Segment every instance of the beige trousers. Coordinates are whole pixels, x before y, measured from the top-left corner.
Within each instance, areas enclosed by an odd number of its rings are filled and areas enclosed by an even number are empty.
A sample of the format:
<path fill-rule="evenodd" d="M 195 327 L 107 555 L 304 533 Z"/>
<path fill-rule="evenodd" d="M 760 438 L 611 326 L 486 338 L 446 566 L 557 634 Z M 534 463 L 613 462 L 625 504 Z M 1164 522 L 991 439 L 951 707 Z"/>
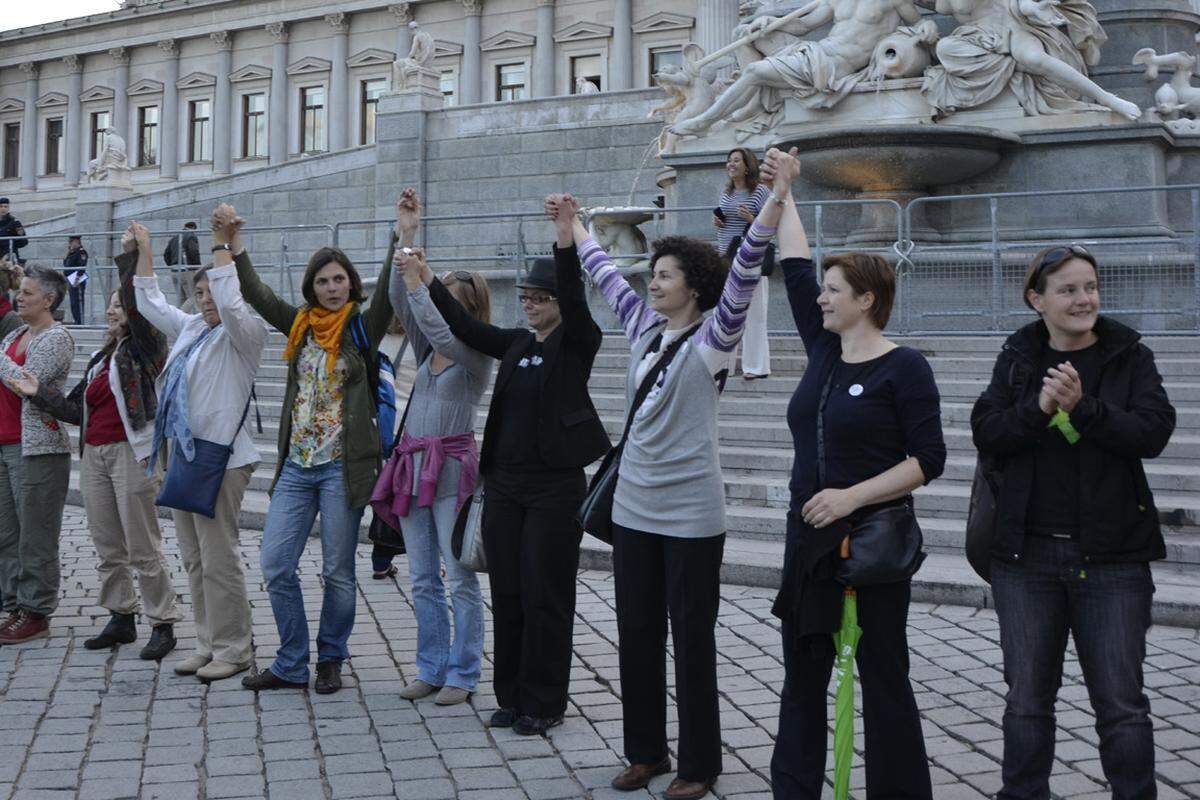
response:
<path fill-rule="evenodd" d="M 154 478 L 147 476 L 145 468 L 137 462 L 131 446 L 125 441 L 102 445 L 85 445 L 81 464 L 80 485 L 91 534 L 99 559 L 98 572 L 100 579 L 99 605 L 114 613 L 134 613 L 137 609 L 137 596 L 134 590 L 133 574 L 136 570 L 145 615 L 150 624 L 172 623 L 180 619 L 175 593 L 162 551 L 162 538 L 154 503 L 161 480 L 161 467 Z"/>
<path fill-rule="evenodd" d="M 238 520 L 241 503 L 254 467 L 248 465 L 227 471 L 217 500 L 215 519 L 173 509 L 180 552 L 189 580 L 197 638 L 196 654 L 229 663 L 241 664 L 251 662 L 251 616 L 240 553 Z"/>

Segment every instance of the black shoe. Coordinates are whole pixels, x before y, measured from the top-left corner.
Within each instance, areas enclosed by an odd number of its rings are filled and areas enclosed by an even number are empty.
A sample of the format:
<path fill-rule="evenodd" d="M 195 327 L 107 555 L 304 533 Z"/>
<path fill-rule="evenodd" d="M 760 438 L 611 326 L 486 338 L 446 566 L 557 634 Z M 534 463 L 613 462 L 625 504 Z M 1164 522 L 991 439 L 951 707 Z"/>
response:
<path fill-rule="evenodd" d="M 279 677 L 269 669 L 242 678 L 242 687 L 255 691 L 261 691 L 290 688 L 297 689 L 307 689 L 307 682 L 297 682 L 287 681 Z"/>
<path fill-rule="evenodd" d="M 534 717 L 523 715 L 513 724 L 513 731 L 522 736 L 543 735 L 551 728 L 562 724 L 564 716 L 560 715 L 549 717 Z"/>
<path fill-rule="evenodd" d="M 139 657 L 143 660 L 154 661 L 160 660 L 172 651 L 175 647 L 177 642 L 173 634 L 173 625 L 169 623 L 163 623 L 153 626 L 151 638 L 139 653 Z"/>
<path fill-rule="evenodd" d="M 315 691 L 319 694 L 333 694 L 342 688 L 342 681 L 340 672 L 341 666 L 341 661 L 318 662 L 315 684 Z"/>
<path fill-rule="evenodd" d="M 513 726 L 518 716 L 516 709 L 501 708 L 492 713 L 489 723 L 489 727 L 502 728 L 508 728 Z"/>
<path fill-rule="evenodd" d="M 93 650 L 107 649 L 119 644 L 127 644 L 136 641 L 137 635 L 135 619 L 132 613 L 125 614 L 113 612 L 103 631 L 95 637 L 85 640 L 84 645 L 86 649 Z"/>

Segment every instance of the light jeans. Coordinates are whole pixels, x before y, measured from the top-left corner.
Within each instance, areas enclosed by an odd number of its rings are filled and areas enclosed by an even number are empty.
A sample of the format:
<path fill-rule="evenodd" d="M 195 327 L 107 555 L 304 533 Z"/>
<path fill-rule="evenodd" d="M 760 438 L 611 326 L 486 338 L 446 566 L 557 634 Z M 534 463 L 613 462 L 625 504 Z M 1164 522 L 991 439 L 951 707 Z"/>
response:
<path fill-rule="evenodd" d="M 474 692 L 480 675 L 484 633 L 483 605 L 477 574 L 459 565 L 451 550 L 451 539 L 457 514 L 457 496 L 449 495 L 436 499 L 432 507 L 418 507 L 414 496 L 408 515 L 400 519 L 408 560 L 413 602 L 417 621 L 417 678 L 433 686 L 452 686 Z M 441 571 L 443 561 L 451 595 L 455 635 L 451 641 L 450 618 Z"/>
<path fill-rule="evenodd" d="M 281 643 L 271 670 L 281 679 L 292 682 L 307 682 L 309 678 L 309 631 L 298 574 L 299 562 L 319 510 L 324 592 L 317 641 L 319 662 L 342 661 L 349 657 L 347 642 L 353 627 L 356 601 L 355 559 L 359 524 L 364 510 L 349 507 L 341 462 L 335 461 L 305 469 L 288 459 L 284 464 L 273 492 L 264 528 L 261 555 L 261 565 Z"/>

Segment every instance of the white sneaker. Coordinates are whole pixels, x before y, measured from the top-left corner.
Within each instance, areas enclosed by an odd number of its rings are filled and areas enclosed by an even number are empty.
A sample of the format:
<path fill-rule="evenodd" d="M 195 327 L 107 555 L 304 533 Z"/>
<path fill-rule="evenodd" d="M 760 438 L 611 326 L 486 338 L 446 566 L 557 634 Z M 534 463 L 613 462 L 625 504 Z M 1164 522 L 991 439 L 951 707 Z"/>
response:
<path fill-rule="evenodd" d="M 399 693 L 402 698 L 412 700 L 423 698 L 439 690 L 441 687 L 434 686 L 422 680 L 415 680 L 404 687 Z"/>
<path fill-rule="evenodd" d="M 206 656 L 197 654 L 175 664 L 173 669 L 176 675 L 192 675 L 197 673 L 197 671 L 209 664 L 211 660 L 211 656 Z"/>
<path fill-rule="evenodd" d="M 214 660 L 196 671 L 196 677 L 202 681 L 207 682 L 224 679 L 249 669 L 253 662 L 247 662 L 239 664 Z"/>
<path fill-rule="evenodd" d="M 443 706 L 447 706 L 459 704 L 466 701 L 470 696 L 470 692 L 462 688 L 453 686 L 444 686 L 438 693 L 434 701 L 436 705 Z"/>

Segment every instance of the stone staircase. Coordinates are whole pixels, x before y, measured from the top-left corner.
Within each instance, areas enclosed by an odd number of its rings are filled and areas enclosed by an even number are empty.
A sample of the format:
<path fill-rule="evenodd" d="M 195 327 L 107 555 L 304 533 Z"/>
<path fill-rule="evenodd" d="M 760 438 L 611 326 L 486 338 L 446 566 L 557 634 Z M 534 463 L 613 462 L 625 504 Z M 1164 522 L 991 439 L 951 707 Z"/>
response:
<path fill-rule="evenodd" d="M 747 384 L 739 378 L 730 380 L 721 402 L 720 428 L 728 523 L 724 579 L 734 583 L 777 587 L 780 579 L 792 449 L 785 417 L 787 403 L 807 362 L 799 337 L 781 336 L 772 339 L 772 378 Z M 944 433 L 949 453 L 943 477 L 916 492 L 915 500 L 929 555 L 914 584 L 914 597 L 922 600 L 984 606 L 991 603 L 987 585 L 972 572 L 963 555 L 965 522 L 975 458 L 968 421 L 972 404 L 986 385 L 1003 337 L 898 337 L 902 343 L 920 349 L 930 360 L 941 390 Z M 1200 337 L 1147 337 L 1178 413 L 1177 429 L 1163 456 L 1147 463 L 1147 473 L 1160 510 L 1168 547 L 1168 559 L 1153 566 L 1156 581 L 1155 620 L 1161 623 L 1200 627 Z M 276 441 L 286 370 L 281 355 L 284 339 L 276 333 L 269 342 L 256 380 L 263 430 L 256 436 L 263 459 L 253 478 L 242 508 L 242 527 L 261 530 L 268 502 L 266 493 L 276 462 Z M 592 398 L 614 442 L 624 422 L 624 378 L 629 353 L 623 336 L 611 333 L 597 359 L 591 384 Z M 74 381 L 103 335 L 98 328 L 72 328 L 77 345 Z M 584 536 L 584 564 L 601 568 L 611 561 L 607 546 L 591 537 Z M 410 354 L 399 368 L 402 392 L 410 385 L 414 366 Z M 69 502 L 80 503 L 74 471 Z M 485 395 L 479 421 L 480 432 L 490 395 Z"/>

